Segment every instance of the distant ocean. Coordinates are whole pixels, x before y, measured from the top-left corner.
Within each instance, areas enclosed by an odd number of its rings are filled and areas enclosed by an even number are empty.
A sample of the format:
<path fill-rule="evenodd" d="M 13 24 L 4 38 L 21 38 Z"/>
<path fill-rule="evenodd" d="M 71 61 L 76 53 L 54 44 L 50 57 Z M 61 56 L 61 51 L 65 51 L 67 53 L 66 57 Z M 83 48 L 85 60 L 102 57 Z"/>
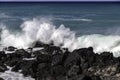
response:
<path fill-rule="evenodd" d="M 25 48 L 30 47 L 32 42 L 39 41 L 46 43 L 50 43 L 52 40 L 56 46 L 58 46 L 62 43 L 62 47 L 67 47 L 71 52 L 75 49 L 92 46 L 94 49 L 94 51 L 99 53 L 105 51 L 109 51 L 114 52 L 114 56 L 119 56 L 120 52 L 120 3 L 95 3 L 89 2 L 91 3 L 0 3 L 0 18 L 1 38 L 1 46 L 14 46 L 20 48 Z"/>

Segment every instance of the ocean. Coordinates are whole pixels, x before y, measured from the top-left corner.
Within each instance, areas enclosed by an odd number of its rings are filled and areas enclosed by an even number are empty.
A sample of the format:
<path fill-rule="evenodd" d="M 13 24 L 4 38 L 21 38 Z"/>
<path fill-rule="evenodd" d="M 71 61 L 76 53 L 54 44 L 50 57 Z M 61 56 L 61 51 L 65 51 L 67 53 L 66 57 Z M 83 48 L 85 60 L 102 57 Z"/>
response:
<path fill-rule="evenodd" d="M 90 47 L 90 46 L 94 48 L 94 52 L 99 53 L 106 51 L 113 52 L 114 57 L 119 57 L 120 55 L 120 3 L 104 2 L 106 3 L 92 3 L 94 2 L 84 3 L 77 2 L 75 3 L 38 3 L 16 3 L 11 2 L 9 3 L 0 3 L 0 35 L 1 33 L 0 42 L 0 47 L 2 48 L 10 46 L 14 46 L 18 48 L 25 48 L 25 49 L 32 46 L 32 43 L 39 41 L 50 44 L 49 43 L 53 42 L 55 46 L 60 46 L 63 48 L 68 48 L 70 52 L 71 51 L 81 48 Z M 34 80 L 33 78 L 29 77 L 23 77 L 23 75 L 19 73 L 12 72 L 9 70 L 4 73 L 0 73 L 0 77 L 4 78 L 6 80 Z"/>
<path fill-rule="evenodd" d="M 25 3 L 14 3 L 10 2 L 12 3 L 0 3 L 0 18 L 1 38 L 1 45 L 4 46 L 12 46 L 10 45 L 20 48 L 25 48 L 30 47 L 32 42 L 39 41 L 46 43 L 50 43 L 52 40 L 54 43 L 54 45 L 58 46 L 62 44 L 62 47 L 67 47 L 71 52 L 75 49 L 92 46 L 94 49 L 94 51 L 99 53 L 105 51 L 115 52 L 114 56 L 119 56 L 120 49 L 120 3 L 114 3 L 110 2 L 102 3 L 92 3 L 94 2 L 86 3 L 75 2 L 73 3 L 57 3 L 59 2 L 53 3 Z"/>

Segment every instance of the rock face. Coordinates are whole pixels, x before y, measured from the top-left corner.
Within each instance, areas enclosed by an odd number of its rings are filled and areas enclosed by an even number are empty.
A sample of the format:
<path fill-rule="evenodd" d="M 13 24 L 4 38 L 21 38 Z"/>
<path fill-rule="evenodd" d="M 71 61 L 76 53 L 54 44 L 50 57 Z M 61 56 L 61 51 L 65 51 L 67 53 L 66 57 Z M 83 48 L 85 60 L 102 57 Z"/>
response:
<path fill-rule="evenodd" d="M 7 70 L 7 67 L 5 66 L 9 66 L 13 68 L 11 70 L 15 72 L 19 72 L 23 74 L 25 76 L 30 76 L 34 78 L 36 79 L 34 80 L 120 80 L 120 57 L 116 58 L 114 57 L 112 53 L 108 52 L 104 52 L 100 54 L 94 53 L 92 47 L 77 49 L 72 52 L 69 52 L 68 49 L 62 49 L 59 47 L 54 46 L 50 44 L 45 44 L 37 42 L 33 48 L 39 47 L 43 47 L 43 49 L 35 51 L 33 51 L 30 52 L 23 49 L 19 49 L 15 50 L 17 48 L 12 47 L 8 47 L 9 52 L 10 51 L 14 51 L 13 53 L 9 54 L 5 54 L 4 50 L 0 52 L 0 72 L 3 72 Z M 32 50 L 32 48 L 30 49 Z"/>
<path fill-rule="evenodd" d="M 0 78 L 0 80 L 5 80 L 2 78 Z"/>

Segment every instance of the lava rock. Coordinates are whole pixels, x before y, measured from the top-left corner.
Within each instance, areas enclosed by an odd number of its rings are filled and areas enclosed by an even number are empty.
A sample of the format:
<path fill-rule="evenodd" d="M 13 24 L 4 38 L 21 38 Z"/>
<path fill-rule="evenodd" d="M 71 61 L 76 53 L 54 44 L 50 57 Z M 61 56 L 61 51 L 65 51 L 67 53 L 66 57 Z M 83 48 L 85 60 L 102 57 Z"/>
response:
<path fill-rule="evenodd" d="M 52 66 L 53 66 L 57 65 L 62 64 L 63 54 L 54 54 L 52 57 L 52 64 L 51 62 Z"/>
<path fill-rule="evenodd" d="M 32 44 L 34 45 L 33 48 L 40 47 L 44 47 L 48 44 L 45 44 L 39 41 L 35 42 Z"/>
<path fill-rule="evenodd" d="M 32 55 L 23 49 L 19 49 L 15 51 L 15 54 L 19 55 L 23 58 L 30 58 L 31 56 Z"/>
<path fill-rule="evenodd" d="M 103 62 L 104 65 L 109 65 L 114 64 L 113 59 L 113 54 L 109 52 L 104 52 L 100 54 L 100 58 L 98 58 L 102 61 L 100 62 Z"/>
<path fill-rule="evenodd" d="M 14 53 L 10 54 L 7 54 L 7 60 L 5 61 L 5 65 L 6 64 L 11 67 L 12 67 L 22 60 L 22 56 L 18 54 Z"/>
<path fill-rule="evenodd" d="M 7 69 L 6 65 L 5 65 L 1 63 L 0 64 L 0 72 L 5 72 Z"/>
<path fill-rule="evenodd" d="M 12 71 L 18 72 L 20 69 L 22 74 L 23 73 L 24 76 L 28 76 L 29 75 L 34 76 L 35 74 L 33 73 L 36 73 L 32 70 L 36 70 L 32 68 L 36 68 L 38 67 L 35 65 L 36 61 L 34 60 L 24 60 L 20 62 L 15 65 L 12 69 Z M 33 66 L 34 66 L 35 67 L 33 67 Z"/>
<path fill-rule="evenodd" d="M 65 67 L 61 65 L 57 65 L 57 66 L 52 67 L 52 73 L 54 76 L 55 77 L 62 75 L 64 75 L 62 76 L 66 75 L 66 71 Z"/>
<path fill-rule="evenodd" d="M 0 77 L 0 80 L 4 80 L 4 79 Z"/>
<path fill-rule="evenodd" d="M 92 76 L 92 78 L 91 76 L 92 80 L 103 80 L 98 76 Z"/>
<path fill-rule="evenodd" d="M 39 54 L 37 57 L 37 61 L 40 63 L 51 63 L 52 59 L 52 56 L 48 54 Z"/>
<path fill-rule="evenodd" d="M 7 51 L 15 51 L 15 49 L 18 49 L 12 46 L 9 46 L 7 49 Z"/>
<path fill-rule="evenodd" d="M 64 65 L 66 68 L 70 68 L 72 66 L 78 64 L 76 65 L 80 65 L 81 62 L 80 57 L 78 53 L 71 53 L 67 52 L 67 54 L 66 52 L 63 58 L 64 60 L 63 59 Z M 64 63 L 64 61 L 65 61 L 65 62 Z"/>
<path fill-rule="evenodd" d="M 2 63 L 6 61 L 7 56 L 4 51 L 0 51 L 0 62 L 2 62 Z"/>
<path fill-rule="evenodd" d="M 51 75 L 51 65 L 48 63 L 39 63 L 37 69 L 36 77 L 35 80 L 47 80 Z M 53 80 L 54 80 L 54 79 L 53 78 Z"/>
<path fill-rule="evenodd" d="M 78 75 L 68 78 L 68 80 L 91 80 L 93 79 L 89 76 L 87 76 L 83 74 L 82 75 Z"/>

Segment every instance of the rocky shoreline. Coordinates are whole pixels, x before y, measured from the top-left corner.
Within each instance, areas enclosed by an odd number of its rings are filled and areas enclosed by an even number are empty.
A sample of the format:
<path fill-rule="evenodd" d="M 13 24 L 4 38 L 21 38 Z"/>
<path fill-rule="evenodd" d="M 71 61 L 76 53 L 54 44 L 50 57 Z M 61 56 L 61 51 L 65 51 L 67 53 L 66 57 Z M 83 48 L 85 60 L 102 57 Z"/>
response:
<path fill-rule="evenodd" d="M 7 66 L 11 67 L 11 71 L 15 72 L 19 72 L 23 74 L 25 77 L 30 76 L 36 80 L 120 80 L 120 57 L 114 57 L 112 53 L 108 52 L 104 52 L 100 54 L 96 53 L 93 52 L 93 48 L 92 47 L 77 49 L 72 52 L 69 52 L 67 48 L 61 49 L 60 47 L 54 46 L 51 44 L 44 44 L 40 42 L 37 42 L 33 48 L 28 48 L 27 50 L 23 49 L 18 49 L 14 47 L 10 46 L 11 47 L 6 48 L 2 51 L 0 51 L 0 72 L 4 72 L 8 70 Z M 5 79 L 0 78 L 0 80 L 4 80 Z"/>

